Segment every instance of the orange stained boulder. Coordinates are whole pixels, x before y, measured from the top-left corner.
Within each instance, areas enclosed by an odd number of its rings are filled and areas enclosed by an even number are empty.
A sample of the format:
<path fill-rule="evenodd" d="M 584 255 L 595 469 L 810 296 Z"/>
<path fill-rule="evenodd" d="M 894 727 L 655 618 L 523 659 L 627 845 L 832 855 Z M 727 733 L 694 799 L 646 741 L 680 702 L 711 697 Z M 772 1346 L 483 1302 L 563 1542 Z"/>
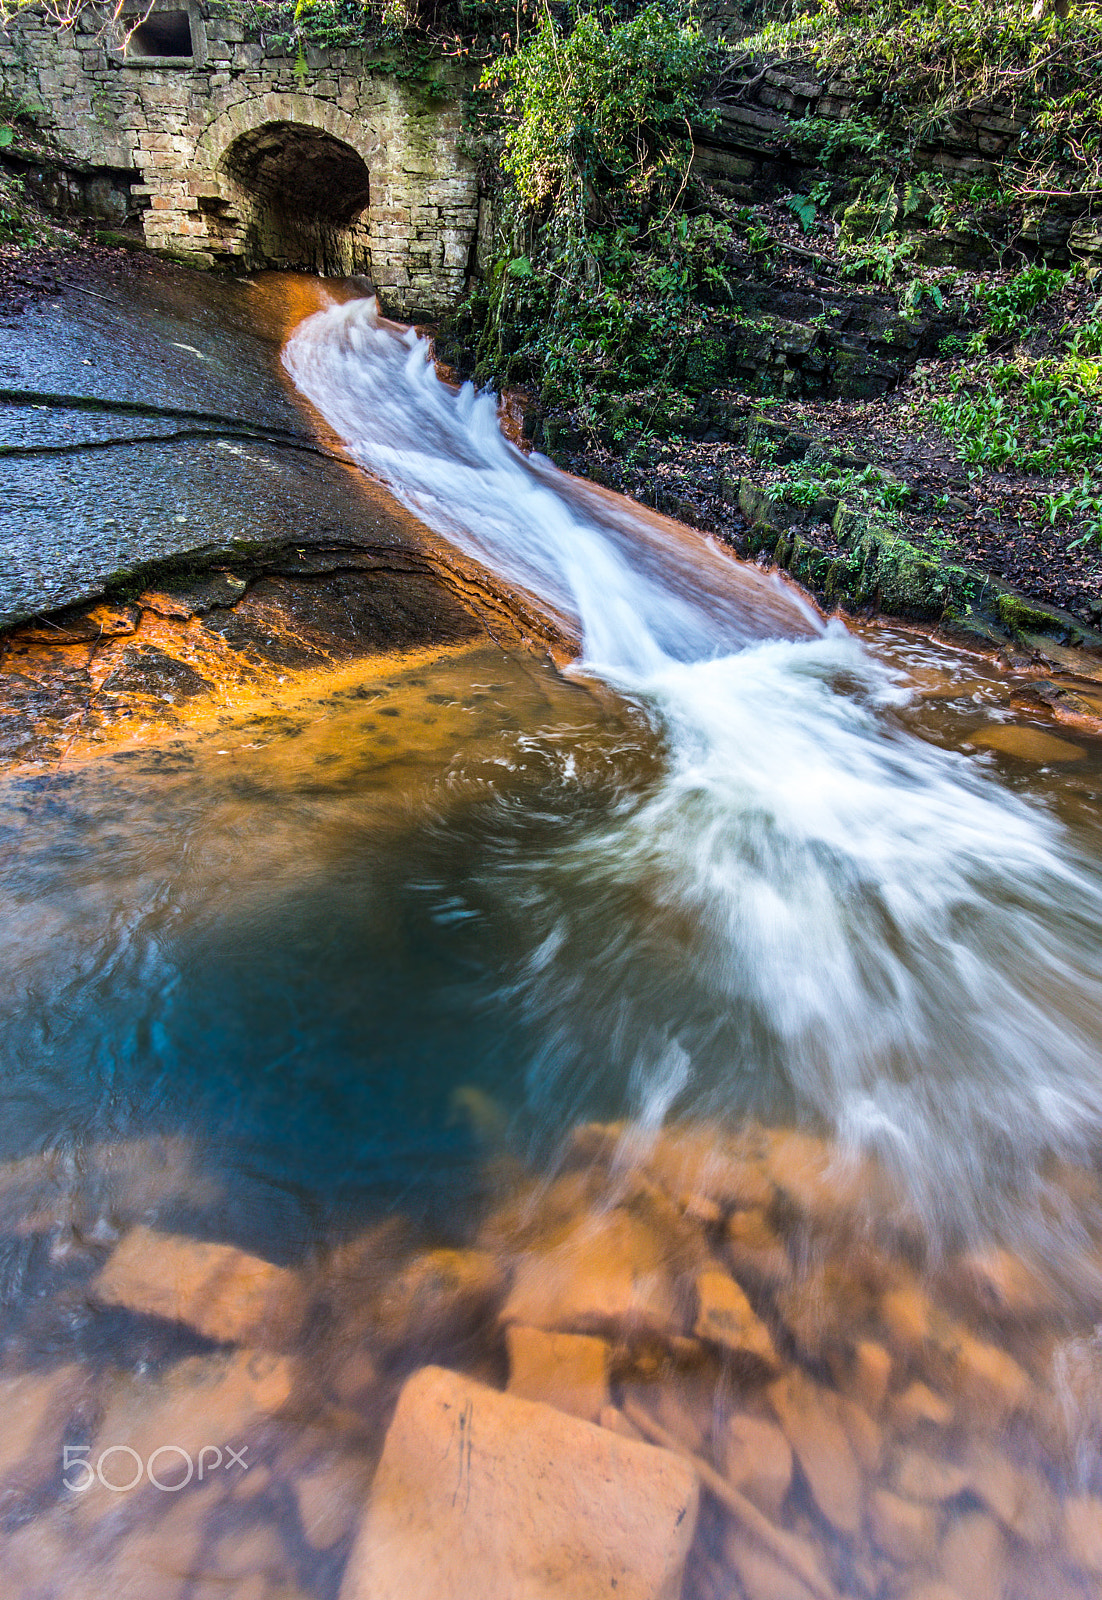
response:
<path fill-rule="evenodd" d="M 695 1530 L 699 1491 L 695 1472 L 683 1458 L 529 1401 L 497 1392 L 456 1373 L 429 1366 L 414 1374 L 403 1388 L 386 1440 L 362 1526 L 346 1567 L 340 1600 L 599 1600 L 679 1600 L 685 1562 Z"/>
<path fill-rule="evenodd" d="M 614 1338 L 648 1338 L 664 1340 L 682 1331 L 668 1259 L 668 1248 L 658 1232 L 623 1209 L 587 1216 L 569 1226 L 545 1246 L 521 1256 L 501 1321 L 544 1328 L 597 1334 Z"/>
<path fill-rule="evenodd" d="M 300 1326 L 307 1306 L 297 1274 L 231 1246 L 158 1232 L 143 1225 L 133 1228 L 119 1243 L 92 1285 L 92 1297 L 100 1303 L 184 1324 L 214 1341 L 280 1348 L 293 1339 Z"/>

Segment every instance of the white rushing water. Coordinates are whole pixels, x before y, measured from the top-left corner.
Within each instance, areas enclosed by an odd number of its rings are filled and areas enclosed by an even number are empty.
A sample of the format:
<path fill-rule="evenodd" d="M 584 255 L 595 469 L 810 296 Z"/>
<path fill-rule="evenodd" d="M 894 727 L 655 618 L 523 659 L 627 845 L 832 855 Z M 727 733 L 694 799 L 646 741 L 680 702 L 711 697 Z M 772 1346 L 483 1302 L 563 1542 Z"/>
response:
<path fill-rule="evenodd" d="M 556 1082 L 556 1062 L 604 1057 L 632 1088 L 638 1113 L 658 1120 L 673 1106 L 718 1110 L 762 1096 L 823 1118 L 855 1144 L 875 1144 L 937 1214 L 977 1220 L 1000 1176 L 1019 1185 L 1049 1151 L 1079 1157 L 1094 1149 L 1102 1122 L 1102 882 L 1049 812 L 1012 794 L 969 758 L 932 747 L 901 729 L 891 712 L 901 697 L 892 677 L 838 623 L 825 626 L 786 589 L 704 545 L 691 546 L 624 502 L 589 492 L 539 458 L 527 459 L 500 435 L 494 398 L 439 382 L 424 341 L 379 319 L 372 300 L 323 310 L 296 329 L 283 356 L 293 380 L 347 443 L 350 454 L 430 526 L 580 626 L 583 668 L 637 703 L 662 733 L 667 765 L 657 784 L 554 851 L 485 865 L 525 942 L 512 996 L 538 1022 L 546 1044 L 532 1071 L 532 1096 Z"/>

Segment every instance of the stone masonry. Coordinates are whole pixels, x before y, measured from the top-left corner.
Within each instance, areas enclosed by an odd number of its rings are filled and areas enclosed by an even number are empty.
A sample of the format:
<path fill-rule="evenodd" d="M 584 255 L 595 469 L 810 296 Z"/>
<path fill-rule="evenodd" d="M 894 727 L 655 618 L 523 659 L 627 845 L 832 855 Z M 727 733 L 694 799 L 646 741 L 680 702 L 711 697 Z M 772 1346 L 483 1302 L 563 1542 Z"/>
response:
<path fill-rule="evenodd" d="M 475 168 L 460 150 L 460 84 L 403 79 L 388 60 L 365 49 L 308 49 L 299 60 L 244 38 L 245 29 L 210 0 L 154 0 L 126 16 L 123 30 L 106 31 L 95 11 L 83 12 L 76 26 L 63 32 L 38 8 L 23 13 L 0 40 L 0 90 L 8 102 L 31 106 L 57 157 L 52 167 L 26 176 L 56 200 L 80 196 L 84 207 L 116 223 L 136 214 L 150 246 L 201 265 L 284 266 L 372 277 L 385 309 L 399 316 L 438 315 L 461 297 L 475 249 L 480 191 Z"/>

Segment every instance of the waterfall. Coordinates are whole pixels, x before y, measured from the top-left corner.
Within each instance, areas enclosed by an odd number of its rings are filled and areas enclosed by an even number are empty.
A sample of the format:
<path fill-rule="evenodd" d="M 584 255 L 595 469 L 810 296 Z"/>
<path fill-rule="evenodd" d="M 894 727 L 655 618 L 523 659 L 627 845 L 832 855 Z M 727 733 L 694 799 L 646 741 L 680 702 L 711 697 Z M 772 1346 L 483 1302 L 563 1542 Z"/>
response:
<path fill-rule="evenodd" d="M 537 455 L 527 459 L 501 436 L 493 396 L 438 380 L 426 341 L 381 319 L 372 300 L 320 311 L 294 331 L 283 356 L 291 378 L 345 441 L 351 456 L 436 532 L 574 622 L 582 639 L 577 671 L 610 685 L 660 729 L 666 764 L 656 784 L 554 851 L 485 867 L 527 937 L 509 981 L 512 1000 L 541 1022 L 547 1045 L 532 1070 L 532 1095 L 547 1093 L 565 1056 L 603 1049 L 618 1056 L 643 1118 L 690 1107 L 720 1113 L 752 1083 L 773 1082 L 801 1115 L 819 1118 L 856 1146 L 875 1146 L 934 1212 L 980 1200 L 998 1174 L 1016 1182 L 1051 1152 L 1081 1157 L 1095 1147 L 1101 1121 L 1102 880 L 1044 805 L 1012 793 L 975 759 L 925 743 L 899 724 L 899 680 L 838 622 L 824 623 L 788 588 L 635 507 L 574 482 Z"/>

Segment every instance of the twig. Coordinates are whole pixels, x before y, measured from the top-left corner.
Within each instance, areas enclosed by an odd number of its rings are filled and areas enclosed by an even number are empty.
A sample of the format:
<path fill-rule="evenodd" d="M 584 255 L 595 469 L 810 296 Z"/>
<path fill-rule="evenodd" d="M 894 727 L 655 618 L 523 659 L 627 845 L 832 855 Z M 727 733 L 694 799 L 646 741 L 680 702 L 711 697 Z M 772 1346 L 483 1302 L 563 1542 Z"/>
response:
<path fill-rule="evenodd" d="M 636 1401 L 626 1398 L 621 1409 L 629 1421 L 653 1442 L 684 1456 L 692 1462 L 704 1486 L 758 1542 L 788 1570 L 801 1580 L 819 1600 L 839 1600 L 836 1591 L 821 1575 L 809 1550 L 802 1542 L 778 1529 L 762 1512 L 728 1483 L 709 1463 L 685 1448 Z"/>

